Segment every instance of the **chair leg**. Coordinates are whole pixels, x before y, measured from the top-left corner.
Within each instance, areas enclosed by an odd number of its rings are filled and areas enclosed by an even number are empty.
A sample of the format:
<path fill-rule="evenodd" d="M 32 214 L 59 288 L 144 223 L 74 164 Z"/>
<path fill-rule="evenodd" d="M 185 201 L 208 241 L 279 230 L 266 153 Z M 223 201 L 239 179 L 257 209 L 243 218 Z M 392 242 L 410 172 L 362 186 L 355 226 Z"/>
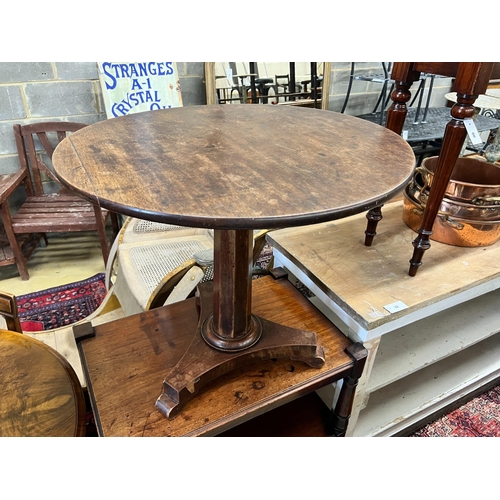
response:
<path fill-rule="evenodd" d="M 15 262 L 22 280 L 26 281 L 29 280 L 29 275 L 26 262 L 20 245 L 16 235 L 13 231 L 12 226 L 12 221 L 9 208 L 5 202 L 0 205 L 0 214 L 8 240 L 14 256 Z"/>
<path fill-rule="evenodd" d="M 114 266 L 117 256 L 118 247 L 119 243 L 119 238 L 117 235 L 114 239 L 109 252 L 105 270 L 105 281 L 106 289 L 109 291 L 113 284 L 114 272 Z"/>
<path fill-rule="evenodd" d="M 118 219 L 118 215 L 114 212 L 110 212 L 110 216 L 112 225 L 113 236 L 113 240 L 116 238 L 120 230 Z"/>
<path fill-rule="evenodd" d="M 103 256 L 105 267 L 107 263 L 109 255 L 110 247 L 107 239 L 105 223 L 102 216 L 102 211 L 98 205 L 93 205 L 96 222 L 99 238 Z"/>

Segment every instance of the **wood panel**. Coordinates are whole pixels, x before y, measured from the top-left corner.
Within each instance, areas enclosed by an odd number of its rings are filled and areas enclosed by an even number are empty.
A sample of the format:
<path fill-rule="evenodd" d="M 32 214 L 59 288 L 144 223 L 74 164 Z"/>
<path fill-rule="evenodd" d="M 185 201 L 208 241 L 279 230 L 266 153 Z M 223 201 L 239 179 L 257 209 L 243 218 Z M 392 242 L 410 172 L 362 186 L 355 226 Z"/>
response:
<path fill-rule="evenodd" d="M 0 436 L 62 437 L 81 436 L 85 434 L 85 403 L 81 386 L 69 363 L 58 353 L 44 344 L 30 337 L 12 331 L 0 330 L 0 353 L 1 357 L 0 380 L 3 395 L 0 399 Z"/>
<path fill-rule="evenodd" d="M 326 364 L 320 368 L 311 368 L 304 364 L 286 359 L 254 361 L 209 383 L 173 420 L 166 419 L 154 406 L 161 392 L 163 379 L 189 346 L 198 321 L 195 298 L 96 327 L 96 337 L 81 342 L 83 359 L 96 416 L 103 436 L 168 436 L 217 434 L 264 412 L 308 393 L 336 379 L 352 367 L 352 359 L 343 351 L 351 343 L 287 281 L 266 277 L 254 281 L 253 294 L 253 312 L 264 318 L 289 326 L 316 331 L 319 344 L 325 349 Z M 176 330 L 183 323 L 184 330 Z"/>
<path fill-rule="evenodd" d="M 268 234 L 267 240 L 301 269 L 337 304 L 368 331 L 409 313 L 440 301 L 457 293 L 500 276 L 498 261 L 500 242 L 488 247 L 467 248 L 452 246 L 432 241 L 432 250 L 427 257 L 427 262 L 416 277 L 407 276 L 406 270 L 411 251 L 411 243 L 416 233 L 408 228 L 402 219 L 403 210 L 401 201 L 385 205 L 383 219 L 380 223 L 378 234 L 372 247 L 363 246 L 363 229 L 367 221 L 362 214 L 338 221 L 311 226 L 278 230 Z M 392 314 L 383 307 L 401 300 L 409 308 Z"/>

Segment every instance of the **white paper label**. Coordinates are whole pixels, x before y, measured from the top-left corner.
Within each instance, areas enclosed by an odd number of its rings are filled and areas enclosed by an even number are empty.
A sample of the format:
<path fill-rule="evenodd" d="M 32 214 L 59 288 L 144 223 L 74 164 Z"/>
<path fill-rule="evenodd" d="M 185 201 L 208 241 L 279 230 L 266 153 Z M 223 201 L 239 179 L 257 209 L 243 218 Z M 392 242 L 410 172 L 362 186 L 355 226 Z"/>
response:
<path fill-rule="evenodd" d="M 403 130 L 402 134 L 402 138 L 405 140 L 408 140 L 408 130 Z"/>
<path fill-rule="evenodd" d="M 228 81 L 232 82 L 232 69 L 230 68 L 228 68 L 226 72 L 226 76 L 227 80 L 230 80 Z"/>
<path fill-rule="evenodd" d="M 463 121 L 472 144 L 477 145 L 482 144 L 483 141 L 482 141 L 474 121 L 470 118 L 467 118 L 463 120 Z"/>
<path fill-rule="evenodd" d="M 408 306 L 401 301 L 397 301 L 397 302 L 387 305 L 384 306 L 384 309 L 391 313 L 395 313 L 408 308 Z"/>

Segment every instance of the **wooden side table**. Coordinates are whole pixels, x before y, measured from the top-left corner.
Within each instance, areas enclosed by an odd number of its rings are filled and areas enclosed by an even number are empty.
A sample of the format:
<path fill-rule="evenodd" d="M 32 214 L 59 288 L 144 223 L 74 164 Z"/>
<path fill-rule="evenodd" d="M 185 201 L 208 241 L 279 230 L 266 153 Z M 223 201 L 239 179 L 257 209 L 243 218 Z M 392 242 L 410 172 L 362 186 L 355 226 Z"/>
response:
<path fill-rule="evenodd" d="M 234 369 L 203 387 L 175 418 L 167 419 L 156 409 L 154 403 L 162 386 L 164 376 L 178 361 L 191 343 L 197 341 L 196 330 L 198 312 L 195 298 L 94 327 L 95 336 L 81 341 L 80 350 L 98 430 L 101 436 L 204 436 L 216 435 L 250 419 L 342 378 L 342 388 L 334 414 L 335 435 L 345 435 L 357 382 L 362 372 L 367 352 L 359 343 L 352 343 L 290 284 L 288 280 L 269 276 L 255 280 L 253 291 L 254 309 L 263 318 L 270 321 L 279 321 L 286 326 L 314 331 L 325 351 L 325 364 L 319 368 L 311 368 L 303 363 L 288 359 L 257 359 Z M 182 336 L 177 330 L 182 325 Z"/>
<path fill-rule="evenodd" d="M 0 399 L 0 436 L 21 437 L 61 437 L 84 436 L 86 419 L 85 402 L 81 385 L 74 371 L 64 357 L 54 350 L 41 342 L 26 335 L 8 330 L 0 330 L 0 384 L 2 388 L 2 395 Z"/>
<path fill-rule="evenodd" d="M 134 114 L 93 124 L 75 133 L 60 143 L 53 155 L 53 164 L 59 178 L 64 185 L 112 211 L 148 220 L 185 226 L 214 229 L 214 285 L 212 294 L 203 286 L 199 287 L 201 309 L 197 341 L 189 345 L 186 353 L 164 381 L 163 392 L 156 405 L 167 418 L 173 417 L 192 396 L 194 389 L 233 368 L 234 363 L 259 358 L 294 358 L 318 368 L 324 364 L 324 353 L 313 332 L 284 326 L 279 322 L 263 321 L 252 309 L 253 230 L 314 224 L 363 212 L 388 200 L 404 188 L 412 176 L 414 165 L 413 151 L 401 137 L 384 128 L 353 117 L 322 110 L 279 106 L 189 106 Z"/>
<path fill-rule="evenodd" d="M 457 101 L 451 109 L 451 119 L 446 126 L 442 145 L 432 187 L 424 212 L 421 225 L 418 231 L 418 235 L 413 242 L 414 251 L 410 261 L 409 276 L 415 276 L 422 263 L 423 254 L 430 248 L 429 238 L 432 233 L 432 228 L 456 161 L 460 153 L 467 134 L 465 120 L 471 119 L 474 114 L 474 103 L 478 95 L 485 93 L 490 79 L 500 76 L 500 63 L 488 62 L 463 62 L 459 63 L 431 62 L 399 62 L 394 64 L 390 77 L 395 81 L 395 88 L 391 96 L 393 102 L 388 111 L 386 127 L 399 134 L 401 134 L 407 113 L 406 103 L 410 100 L 411 94 L 409 89 L 414 82 L 418 80 L 423 72 L 456 78 L 453 89 L 457 94 Z M 367 215 L 368 221 L 367 228 L 365 232 L 365 245 L 370 246 L 376 233 L 376 227 L 382 216 L 381 205 L 369 211 Z"/>

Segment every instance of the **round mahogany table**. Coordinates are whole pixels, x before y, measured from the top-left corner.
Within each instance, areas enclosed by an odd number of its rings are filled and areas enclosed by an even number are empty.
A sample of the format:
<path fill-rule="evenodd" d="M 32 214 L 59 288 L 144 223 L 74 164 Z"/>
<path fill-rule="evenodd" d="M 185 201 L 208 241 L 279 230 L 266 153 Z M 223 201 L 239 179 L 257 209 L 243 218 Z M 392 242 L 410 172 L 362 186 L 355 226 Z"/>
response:
<path fill-rule="evenodd" d="M 337 219 L 365 211 L 382 204 L 404 188 L 412 176 L 415 161 L 412 149 L 400 136 L 381 126 L 353 117 L 333 112 L 292 106 L 246 105 L 217 105 L 213 106 L 193 106 L 139 113 L 96 123 L 73 134 L 61 142 L 53 156 L 55 171 L 64 185 L 106 208 L 126 215 L 158 222 L 214 229 L 214 278 L 211 305 L 203 300 L 199 330 L 206 345 L 227 355 L 226 360 L 262 349 L 264 335 L 278 339 L 276 345 L 288 342 L 289 332 L 278 333 L 251 313 L 251 285 L 253 230 L 306 225 Z M 303 339 L 286 351 L 297 359 L 303 359 L 313 366 L 321 362 L 322 354 L 313 337 L 304 334 Z M 210 369 L 197 367 L 187 379 L 175 371 L 168 391 L 176 393 L 167 397 L 173 400 L 180 397 L 171 386 L 182 378 L 181 389 L 190 388 Z M 279 349 L 267 346 L 270 357 L 280 354 Z M 167 415 L 170 403 L 156 404 Z"/>
<path fill-rule="evenodd" d="M 86 411 L 83 391 L 77 376 L 68 361 L 56 351 L 43 343 L 31 337 L 16 332 L 0 329 L 0 385 L 2 389 L 0 400 L 0 437 L 68 437 L 85 435 Z"/>

